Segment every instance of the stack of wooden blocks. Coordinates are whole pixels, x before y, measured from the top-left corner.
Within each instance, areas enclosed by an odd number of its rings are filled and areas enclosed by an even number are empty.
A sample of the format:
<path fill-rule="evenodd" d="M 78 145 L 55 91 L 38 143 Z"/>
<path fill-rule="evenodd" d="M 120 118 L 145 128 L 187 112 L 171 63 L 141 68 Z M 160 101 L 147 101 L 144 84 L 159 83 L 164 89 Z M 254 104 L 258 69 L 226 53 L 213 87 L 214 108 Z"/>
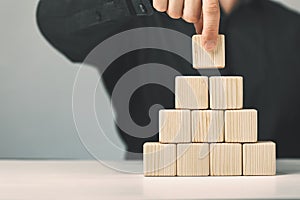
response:
<path fill-rule="evenodd" d="M 212 77 L 196 76 L 182 76 L 176 77 L 175 86 L 175 110 L 160 110 L 159 115 L 159 142 L 150 142 L 144 144 L 144 176 L 229 176 L 252 175 L 276 175 L 276 147 L 274 142 L 257 142 L 257 111 L 254 109 L 243 109 L 243 78 L 239 76 L 216 76 Z M 225 68 L 225 45 L 224 36 L 220 35 L 218 41 L 218 45 L 214 52 L 206 52 L 201 45 L 202 35 L 195 35 L 193 38 L 193 58 L 194 68 L 198 69 L 203 68 Z"/>

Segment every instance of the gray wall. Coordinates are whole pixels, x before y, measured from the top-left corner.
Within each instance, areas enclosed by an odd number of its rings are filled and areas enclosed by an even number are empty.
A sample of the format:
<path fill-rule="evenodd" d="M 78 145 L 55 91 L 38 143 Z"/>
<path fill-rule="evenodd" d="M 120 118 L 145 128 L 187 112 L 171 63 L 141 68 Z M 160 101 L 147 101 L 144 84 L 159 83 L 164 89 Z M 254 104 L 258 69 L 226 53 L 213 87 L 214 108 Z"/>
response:
<path fill-rule="evenodd" d="M 35 20 L 35 11 L 38 0 L 0 0 L 0 22 L 1 26 L 0 31 L 0 91 L 0 158 L 50 158 L 87 159 L 91 157 L 82 144 L 76 131 L 72 115 L 72 89 L 75 76 L 79 66 L 71 63 L 51 47 L 42 37 L 38 31 Z M 105 131 L 109 134 L 112 141 L 120 147 L 124 148 L 114 128 L 111 114 L 108 109 L 110 105 L 107 97 L 100 86 L 98 92 L 102 97 L 100 103 L 102 107 L 100 115 L 105 116 Z M 108 159 L 122 159 L 123 153 L 115 151 L 103 135 L 102 138 L 99 142 L 99 151 L 104 151 L 103 158 Z M 84 70 L 87 78 L 94 78 L 98 74 L 93 68 L 85 67 Z M 300 9 L 300 0 L 285 0 L 292 8 Z M 86 120 L 86 127 L 93 126 L 90 121 Z"/>
<path fill-rule="evenodd" d="M 1 26 L 0 37 L 0 135 L 0 158 L 71 158 L 82 159 L 91 158 L 80 141 L 75 128 L 72 115 L 72 89 L 76 73 L 80 66 L 71 63 L 50 46 L 41 35 L 38 30 L 35 19 L 35 11 L 38 0 L 0 0 L 0 22 Z M 105 129 L 112 133 L 114 141 L 122 146 L 121 142 L 116 134 L 108 109 L 104 109 L 110 105 L 107 96 L 100 87 L 99 93 L 103 95 L 101 104 L 104 108 L 103 115 L 108 115 Z M 105 153 L 107 159 L 111 158 L 116 159 L 122 158 L 123 154 L 114 152 L 109 150 L 110 146 L 103 137 L 103 142 L 100 141 L 99 146 Z M 86 75 L 90 78 L 98 75 L 97 71 L 89 67 L 85 67 L 84 70 Z M 92 126 L 87 119 L 86 124 L 87 127 Z"/>
<path fill-rule="evenodd" d="M 297 10 L 295 11 L 300 12 L 300 1 L 298 0 L 272 0 L 277 2 L 283 4 L 289 8 L 293 10 Z"/>

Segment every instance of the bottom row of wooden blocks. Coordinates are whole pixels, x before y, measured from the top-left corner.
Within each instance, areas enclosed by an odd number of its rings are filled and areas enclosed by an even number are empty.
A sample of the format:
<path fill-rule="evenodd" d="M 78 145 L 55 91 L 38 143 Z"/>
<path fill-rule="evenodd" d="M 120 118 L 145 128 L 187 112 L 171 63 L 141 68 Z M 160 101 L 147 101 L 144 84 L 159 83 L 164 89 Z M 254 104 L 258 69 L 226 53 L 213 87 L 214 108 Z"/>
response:
<path fill-rule="evenodd" d="M 212 144 L 200 143 L 172 144 L 152 143 L 144 143 L 144 176 L 209 176 L 229 176 L 252 175 L 276 175 L 276 146 L 274 142 L 269 142 L 247 143 L 242 144 L 238 143 L 216 143 Z"/>

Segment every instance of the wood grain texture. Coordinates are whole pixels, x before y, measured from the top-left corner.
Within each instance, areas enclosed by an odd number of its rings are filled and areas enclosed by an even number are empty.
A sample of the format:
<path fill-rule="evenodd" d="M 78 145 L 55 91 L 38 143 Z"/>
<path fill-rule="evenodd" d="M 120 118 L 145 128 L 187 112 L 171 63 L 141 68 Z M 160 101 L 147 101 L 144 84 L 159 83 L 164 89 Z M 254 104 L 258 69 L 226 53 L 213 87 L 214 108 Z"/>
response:
<path fill-rule="evenodd" d="M 192 42 L 193 62 L 193 66 L 195 69 L 216 68 L 224 68 L 225 66 L 225 36 L 223 35 L 219 35 L 217 45 L 214 51 L 210 52 L 206 51 L 203 47 L 202 44 L 203 36 L 201 35 L 194 35 L 192 38 Z"/>
<path fill-rule="evenodd" d="M 210 175 L 213 176 L 231 176 L 242 175 L 242 145 L 237 143 L 220 143 L 216 144 L 210 144 Z"/>
<path fill-rule="evenodd" d="M 253 143 L 243 144 L 243 175 L 275 175 L 276 173 L 276 144 L 273 142 L 260 142 L 256 143 Z"/>
<path fill-rule="evenodd" d="M 208 176 L 209 174 L 209 144 L 199 143 L 191 143 L 187 144 L 178 144 L 177 147 L 177 176 Z"/>
<path fill-rule="evenodd" d="M 143 144 L 143 156 L 144 176 L 176 176 L 176 145 L 174 144 L 163 144 L 152 142 L 148 143 Z"/>
<path fill-rule="evenodd" d="M 160 110 L 159 113 L 159 142 L 164 143 L 187 143 L 191 142 L 191 114 L 190 110 Z"/>
<path fill-rule="evenodd" d="M 178 109 L 207 109 L 208 107 L 208 77 L 202 76 L 178 76 L 177 78 L 176 76 L 175 91 L 175 108 Z"/>
<path fill-rule="evenodd" d="M 213 109 L 242 109 L 243 105 L 243 77 L 239 76 L 217 76 L 213 77 L 210 77 L 209 81 L 210 93 L 210 108 Z"/>
<path fill-rule="evenodd" d="M 226 110 L 225 113 L 225 142 L 257 142 L 258 131 L 257 130 L 258 126 L 257 121 L 257 110 L 253 109 L 245 109 L 243 110 Z"/>
<path fill-rule="evenodd" d="M 198 110 L 196 111 L 192 111 L 192 142 L 223 142 L 224 140 L 224 111 L 210 110 Z"/>

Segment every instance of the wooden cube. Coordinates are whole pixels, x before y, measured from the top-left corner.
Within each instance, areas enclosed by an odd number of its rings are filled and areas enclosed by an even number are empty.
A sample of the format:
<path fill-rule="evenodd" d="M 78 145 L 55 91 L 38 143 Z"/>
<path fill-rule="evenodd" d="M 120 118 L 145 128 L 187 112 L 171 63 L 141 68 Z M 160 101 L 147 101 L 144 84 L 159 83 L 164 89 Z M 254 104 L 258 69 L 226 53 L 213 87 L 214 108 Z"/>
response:
<path fill-rule="evenodd" d="M 220 143 L 216 144 L 210 144 L 210 175 L 213 176 L 231 176 L 242 175 L 242 145 L 237 143 Z"/>
<path fill-rule="evenodd" d="M 219 76 L 217 77 L 210 77 L 210 82 L 209 80 L 210 88 L 210 108 L 213 109 L 242 109 L 243 105 L 243 77 L 237 76 Z"/>
<path fill-rule="evenodd" d="M 201 35 L 194 35 L 192 38 L 192 42 L 193 62 L 193 66 L 195 69 L 216 68 L 224 68 L 225 66 L 225 39 L 224 35 L 220 35 L 219 34 L 216 48 L 212 51 L 210 52 L 206 51 L 202 45 L 203 36 Z"/>
<path fill-rule="evenodd" d="M 188 110 L 160 110 L 159 115 L 159 142 L 164 143 L 187 143 L 191 142 L 191 122 L 190 118 L 191 112 Z"/>
<path fill-rule="evenodd" d="M 273 142 L 260 142 L 256 143 L 251 143 L 243 144 L 243 175 L 275 175 L 276 173 L 276 144 Z"/>
<path fill-rule="evenodd" d="M 207 109 L 208 107 L 208 77 L 202 76 L 178 76 L 177 78 L 176 76 L 175 91 L 175 108 L 178 109 Z"/>
<path fill-rule="evenodd" d="M 209 144 L 199 143 L 191 143 L 187 144 L 178 144 L 177 147 L 177 176 L 208 176 L 209 174 Z"/>
<path fill-rule="evenodd" d="M 224 140 L 224 111 L 210 110 L 198 110 L 196 111 L 192 111 L 192 142 L 223 142 Z"/>
<path fill-rule="evenodd" d="M 149 143 L 145 143 L 143 146 L 143 152 L 144 172 L 144 176 L 176 176 L 176 145 L 174 144 L 163 144 L 151 142 Z"/>
<path fill-rule="evenodd" d="M 258 136 L 257 129 L 257 110 L 253 109 L 245 109 L 243 110 L 230 110 L 225 111 L 225 142 L 242 142 L 240 143 L 249 142 L 257 142 L 257 134 Z"/>

